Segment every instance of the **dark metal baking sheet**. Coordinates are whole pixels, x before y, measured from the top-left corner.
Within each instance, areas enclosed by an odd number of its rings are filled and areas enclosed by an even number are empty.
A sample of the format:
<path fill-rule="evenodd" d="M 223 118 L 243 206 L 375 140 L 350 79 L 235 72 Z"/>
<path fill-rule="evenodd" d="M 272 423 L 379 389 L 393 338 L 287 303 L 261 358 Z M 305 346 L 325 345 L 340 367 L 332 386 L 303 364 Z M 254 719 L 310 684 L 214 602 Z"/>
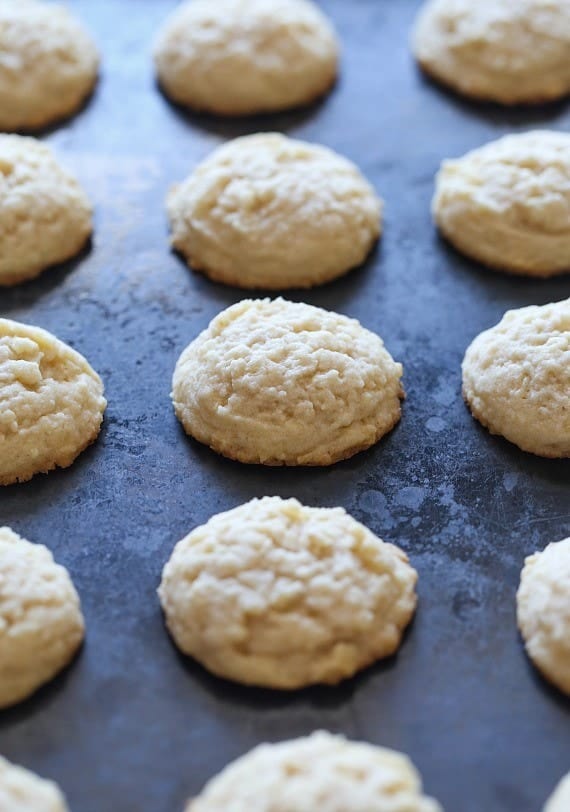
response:
<path fill-rule="evenodd" d="M 0 520 L 33 541 L 45 542 L 71 571 L 82 597 L 88 632 L 85 650 L 66 674 L 25 704 L 0 715 L 0 753 L 62 783 L 74 812 L 174 812 L 226 763 L 263 740 L 278 740 L 326 728 L 408 752 L 421 770 L 427 788 L 451 812 L 536 812 L 570 763 L 569 703 L 540 679 L 526 661 L 515 627 L 514 596 L 524 555 L 570 534 L 570 463 L 537 459 L 490 435 L 471 418 L 460 398 L 460 363 L 466 346 L 479 331 L 496 323 L 505 309 L 564 298 L 570 294 L 570 277 L 545 282 L 511 278 L 482 269 L 448 249 L 433 232 L 429 211 L 433 175 L 441 161 L 507 132 L 536 127 L 569 128 L 569 107 L 561 103 L 534 110 L 508 110 L 462 102 L 418 76 L 406 47 L 417 0 L 322 0 L 344 40 L 342 79 L 332 95 L 316 107 L 288 115 L 234 122 L 186 115 L 169 105 L 155 88 L 148 48 L 158 24 L 175 3 L 170 0 L 77 0 L 72 4 L 94 31 L 103 52 L 103 76 L 93 100 L 77 118 L 45 135 L 79 176 L 97 205 L 93 248 L 79 260 L 0 295 L 1 314 L 48 328 L 83 352 L 105 380 L 109 404 L 102 438 L 70 468 L 0 492 Z M 215 285 L 186 269 L 168 250 L 163 201 L 166 190 L 223 139 L 261 129 L 275 129 L 328 145 L 356 161 L 386 200 L 385 235 L 366 267 L 322 289 L 291 296 L 354 316 L 383 336 L 392 354 L 404 363 L 407 398 L 400 426 L 375 449 L 328 469 L 272 470 L 235 464 L 184 438 L 168 402 L 171 373 L 179 353 L 219 310 L 242 298 L 240 291 Z M 177 540 L 212 514 L 263 494 L 295 495 L 309 505 L 342 505 L 384 538 L 405 547 L 420 573 L 420 609 L 399 655 L 335 689 L 319 688 L 290 695 L 238 688 L 212 677 L 177 655 L 164 630 L 155 592 L 162 566 Z"/>

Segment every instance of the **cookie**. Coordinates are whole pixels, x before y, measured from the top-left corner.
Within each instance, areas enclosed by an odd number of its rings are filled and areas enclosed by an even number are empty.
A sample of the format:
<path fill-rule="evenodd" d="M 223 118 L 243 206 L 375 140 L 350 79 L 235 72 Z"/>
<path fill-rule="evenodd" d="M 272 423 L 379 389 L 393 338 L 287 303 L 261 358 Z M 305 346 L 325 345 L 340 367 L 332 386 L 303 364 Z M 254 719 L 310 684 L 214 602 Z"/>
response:
<path fill-rule="evenodd" d="M 568 812 L 570 809 L 570 772 L 561 781 L 558 785 L 554 793 L 548 801 L 544 809 L 544 812 Z"/>
<path fill-rule="evenodd" d="M 570 457 L 570 411 L 568 407 L 570 395 L 570 298 L 560 302 L 543 306 L 531 306 L 507 312 L 499 324 L 477 336 L 468 349 L 463 362 L 463 395 L 473 415 L 493 434 L 501 435 L 523 450 L 543 457 L 560 458 Z"/>
<path fill-rule="evenodd" d="M 420 776 L 408 757 L 398 752 L 368 744 L 348 741 L 341 736 L 319 731 L 307 737 L 275 744 L 263 744 L 231 764 L 207 784 L 202 793 L 188 804 L 185 812 L 251 812 L 289 812 L 294 809 L 298 812 L 345 812 L 442 812 L 439 803 L 423 794 Z"/>
<path fill-rule="evenodd" d="M 5 319 L 0 320 L 0 486 L 27 481 L 36 474 L 71 465 L 78 455 L 98 437 L 106 405 L 101 379 L 80 354 L 45 330 Z"/>
<path fill-rule="evenodd" d="M 188 434 L 223 455 L 242 462 L 270 465 L 328 465 L 347 458 L 371 446 L 393 428 L 400 418 L 400 400 L 404 395 L 400 381 L 403 371 L 402 365 L 394 361 L 377 335 L 363 328 L 356 320 L 305 304 L 280 299 L 244 300 L 223 311 L 210 324 L 182 353 L 174 372 L 172 397 L 176 414 Z"/>
<path fill-rule="evenodd" d="M 78 110 L 92 91 L 97 79 L 98 67 L 98 52 L 90 36 L 81 23 L 63 6 L 31 0 L 0 0 L 0 130 L 11 131 L 40 129 L 69 116 Z"/>
<path fill-rule="evenodd" d="M 51 680 L 70 663 L 84 637 L 84 624 L 78 596 L 66 569 L 56 564 L 50 551 L 46 547 L 23 540 L 7 527 L 2 527 L 0 534 L 0 708 L 9 707 L 27 698 L 41 686 Z"/>
<path fill-rule="evenodd" d="M 517 615 L 518 623 L 529 657 L 545 678 L 566 694 L 570 696 L 570 537 L 557 543 L 549 544 L 544 551 L 526 558 L 517 595 Z"/>
<path fill-rule="evenodd" d="M 162 88 L 173 101 L 196 110 L 231 116 L 273 112 L 309 104 L 325 94 L 333 85 L 337 77 L 339 45 L 333 27 L 316 5 L 309 0 L 212 0 L 188 0 L 173 12 L 158 35 L 154 49 L 156 69 Z"/>
<path fill-rule="evenodd" d="M 278 134 L 259 134 L 239 138 L 219 148 L 182 183 L 172 189 L 167 199 L 173 246 L 184 255 L 190 266 L 216 281 L 248 289 L 259 288 L 270 290 L 311 287 L 337 278 L 364 261 L 381 233 L 381 202 L 355 165 L 326 148 L 291 139 Z"/>
<path fill-rule="evenodd" d="M 217 515 L 179 542 L 164 569 L 159 594 L 169 629 L 179 649 L 199 662 L 216 675 L 245 684 L 285 690 L 297 689 L 317 683 L 336 684 L 376 661 L 391 655 L 399 648 L 403 632 L 415 612 L 417 574 L 400 548 L 384 542 L 340 508 L 329 509 L 307 508 L 294 499 L 265 497 Z"/>
<path fill-rule="evenodd" d="M 67 804 L 60 790 L 55 783 L 41 778 L 27 770 L 12 764 L 0 756 L 0 811 L 5 812 L 68 812 Z"/>
<path fill-rule="evenodd" d="M 37 276 L 46 268 L 74 257 L 84 246 L 92 233 L 92 208 L 86 195 L 75 179 L 59 165 L 51 149 L 33 138 L 11 135 L 0 135 L 0 286 L 12 285 Z"/>
<path fill-rule="evenodd" d="M 458 160 L 445 161 L 436 179 L 436 191 L 432 205 L 433 216 L 442 234 L 462 253 L 490 267 L 510 273 L 539 277 L 546 277 L 570 271 L 570 133 L 536 131 L 507 136 L 468 153 Z"/>
<path fill-rule="evenodd" d="M 422 7 L 413 32 L 413 48 L 417 61 L 425 72 L 437 81 L 466 96 L 507 105 L 540 103 L 563 97 L 570 92 L 570 4 L 564 0 L 456 0 L 429 0 Z"/>

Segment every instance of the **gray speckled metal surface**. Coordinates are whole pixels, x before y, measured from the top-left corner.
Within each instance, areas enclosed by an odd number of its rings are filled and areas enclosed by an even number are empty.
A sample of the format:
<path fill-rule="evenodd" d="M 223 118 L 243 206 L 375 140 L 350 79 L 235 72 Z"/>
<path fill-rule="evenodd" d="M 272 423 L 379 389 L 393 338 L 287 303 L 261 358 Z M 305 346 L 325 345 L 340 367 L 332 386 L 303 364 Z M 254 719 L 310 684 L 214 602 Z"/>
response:
<path fill-rule="evenodd" d="M 0 295 L 1 314 L 45 327 L 83 352 L 105 381 L 109 404 L 101 439 L 69 469 L 0 491 L 0 520 L 31 540 L 46 543 L 71 571 L 82 597 L 89 633 L 84 651 L 69 671 L 30 701 L 0 715 L 0 753 L 62 783 L 74 812 L 176 812 L 218 769 L 259 742 L 301 735 L 321 727 L 403 750 L 420 767 L 427 788 L 451 812 L 536 812 L 570 763 L 570 704 L 537 676 L 526 660 L 515 626 L 514 597 L 524 556 L 570 533 L 570 462 L 539 460 L 490 435 L 471 418 L 460 397 L 460 361 L 475 334 L 497 322 L 505 309 L 564 298 L 570 294 L 570 277 L 544 282 L 498 276 L 460 257 L 437 238 L 429 214 L 433 176 L 441 161 L 507 132 L 539 126 L 568 129 L 570 114 L 564 103 L 534 110 L 506 110 L 463 102 L 424 80 L 415 70 L 406 45 L 417 0 L 322 0 L 344 40 L 342 79 L 328 100 L 309 110 L 265 119 L 230 122 L 186 115 L 169 105 L 155 87 L 148 51 L 154 30 L 174 4 L 171 0 L 77 0 L 72 4 L 94 31 L 103 53 L 103 76 L 93 100 L 77 118 L 44 136 L 79 176 L 96 204 L 96 230 L 92 249 L 75 262 Z M 219 310 L 242 298 L 240 291 L 215 285 L 188 270 L 169 250 L 163 201 L 166 190 L 225 137 L 271 128 L 328 145 L 355 160 L 386 200 L 385 236 L 366 266 L 335 283 L 294 297 L 353 316 L 382 335 L 391 353 L 404 363 L 407 394 L 401 425 L 374 449 L 328 469 L 273 470 L 236 465 L 185 438 L 169 403 L 170 378 L 178 355 Z M 263 494 L 295 495 L 310 506 L 342 505 L 384 538 L 403 546 L 420 572 L 420 609 L 399 655 L 335 689 L 314 689 L 291 695 L 238 688 L 210 676 L 177 654 L 165 632 L 155 592 L 162 567 L 177 540 L 212 514 Z"/>

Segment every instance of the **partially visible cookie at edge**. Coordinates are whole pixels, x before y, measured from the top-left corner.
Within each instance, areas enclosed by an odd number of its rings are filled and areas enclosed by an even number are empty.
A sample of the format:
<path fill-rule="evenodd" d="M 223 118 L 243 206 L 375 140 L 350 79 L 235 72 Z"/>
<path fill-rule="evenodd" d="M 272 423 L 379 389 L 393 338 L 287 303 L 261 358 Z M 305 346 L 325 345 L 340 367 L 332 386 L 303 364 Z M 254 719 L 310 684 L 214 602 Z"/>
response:
<path fill-rule="evenodd" d="M 52 781 L 47 780 L 24 768 L 13 764 L 0 756 L 0 811 L 5 812 L 69 812 L 66 801 L 59 787 Z"/>
<path fill-rule="evenodd" d="M 568 812 L 570 809 L 570 773 L 568 773 L 560 782 L 544 808 L 543 812 Z"/>

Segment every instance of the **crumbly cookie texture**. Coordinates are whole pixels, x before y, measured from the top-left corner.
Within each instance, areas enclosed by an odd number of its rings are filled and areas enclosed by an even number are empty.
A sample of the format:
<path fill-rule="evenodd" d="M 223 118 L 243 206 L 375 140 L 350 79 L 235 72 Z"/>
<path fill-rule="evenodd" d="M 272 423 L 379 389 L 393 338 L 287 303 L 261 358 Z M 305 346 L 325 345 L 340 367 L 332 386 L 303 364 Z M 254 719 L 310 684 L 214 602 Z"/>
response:
<path fill-rule="evenodd" d="M 217 149 L 181 184 L 173 188 L 167 199 L 173 246 L 187 258 L 189 265 L 217 281 L 245 288 L 279 289 L 311 287 L 334 279 L 363 262 L 380 235 L 382 202 L 354 164 L 326 148 L 291 139 L 279 134 L 260 134 L 239 138 Z"/>
<path fill-rule="evenodd" d="M 458 160 L 445 161 L 437 177 L 432 209 L 434 218 L 443 235 L 461 252 L 491 267 L 507 272 L 531 276 L 545 277 L 570 271 L 570 133 L 534 131 L 527 133 L 507 136 L 468 153 Z"/>
<path fill-rule="evenodd" d="M 102 382 L 83 356 L 45 330 L 0 318 L 0 485 L 26 481 L 38 473 L 45 473 L 56 467 L 67 467 L 98 436 L 106 404 Z"/>
<path fill-rule="evenodd" d="M 0 129 L 5 131 L 32 130 L 44 127 L 74 113 L 91 93 L 97 78 L 99 57 L 95 44 L 81 23 L 63 6 L 31 0 L 0 0 Z"/>
<path fill-rule="evenodd" d="M 307 508 L 294 499 L 264 497 L 218 515 L 179 542 L 164 569 L 159 593 L 169 629 L 179 648 L 219 676 L 247 684 L 288 690 L 318 683 L 337 684 L 378 659 L 392 655 L 399 647 L 403 632 L 415 612 L 417 574 L 400 548 L 382 541 L 340 508 L 329 509 Z"/>
<path fill-rule="evenodd" d="M 467 350 L 463 363 L 463 395 L 474 416 L 494 434 L 501 435 L 524 450 L 545 457 L 570 457 L 570 411 L 568 407 L 570 392 L 570 298 L 560 302 L 543 306 L 531 306 L 507 312 L 499 324 L 479 335 Z"/>
<path fill-rule="evenodd" d="M 231 764 L 207 784 L 200 796 L 189 802 L 185 812 L 252 812 L 289 812 L 294 809 L 298 812 L 397 812 L 442 812 L 439 803 L 423 794 L 420 776 L 408 757 L 398 752 L 363 743 L 347 741 L 344 737 L 320 731 L 308 737 L 275 744 L 263 744 Z"/>
<path fill-rule="evenodd" d="M 78 596 L 66 569 L 56 564 L 50 551 L 44 546 L 31 543 L 21 538 L 7 527 L 2 527 L 0 534 L 0 708 L 11 706 L 25 699 L 36 691 L 39 687 L 53 678 L 71 661 L 84 637 L 84 624 Z"/>
<path fill-rule="evenodd" d="M 0 811 L 5 812 L 68 812 L 67 804 L 61 792 L 55 783 L 41 778 L 35 774 L 23 768 L 12 764 L 0 756 Z"/>
<path fill-rule="evenodd" d="M 417 60 L 424 71 L 438 81 L 467 96 L 509 105 L 541 103 L 562 97 L 570 93 L 570 4 L 565 0 L 447 0 L 429 0 L 422 7 L 415 26 L 412 46 Z"/>
<path fill-rule="evenodd" d="M 76 180 L 60 166 L 50 148 L 33 138 L 11 135 L 0 135 L 0 285 L 11 285 L 35 277 L 47 268 L 75 256 L 85 244 L 92 232 L 92 207 L 86 195 Z"/>
<path fill-rule="evenodd" d="M 517 595 L 517 612 L 518 624 L 525 643 L 528 655 L 544 677 L 566 694 L 570 696 L 570 537 L 562 541 L 548 545 L 544 551 L 526 558 Z"/>
<path fill-rule="evenodd" d="M 570 809 L 570 772 L 561 780 L 554 793 L 548 801 L 542 812 L 568 812 Z"/>
<path fill-rule="evenodd" d="M 339 47 L 333 27 L 314 2 L 307 0 L 212 0 L 189 0 L 176 9 L 167 20 L 155 43 L 154 56 L 159 79 L 166 93 L 177 103 L 199 110 L 230 116 L 270 112 L 308 104 L 325 94 L 333 85 L 337 76 Z"/>
<path fill-rule="evenodd" d="M 188 434 L 223 455 L 242 462 L 272 465 L 328 465 L 351 456 L 371 446 L 394 427 L 400 418 L 400 400 L 404 395 L 400 381 L 403 370 L 401 364 L 394 362 L 377 335 L 363 328 L 356 320 L 309 305 L 279 299 L 243 300 L 223 311 L 210 324 L 182 353 L 174 372 L 172 397 L 176 413 Z"/>

